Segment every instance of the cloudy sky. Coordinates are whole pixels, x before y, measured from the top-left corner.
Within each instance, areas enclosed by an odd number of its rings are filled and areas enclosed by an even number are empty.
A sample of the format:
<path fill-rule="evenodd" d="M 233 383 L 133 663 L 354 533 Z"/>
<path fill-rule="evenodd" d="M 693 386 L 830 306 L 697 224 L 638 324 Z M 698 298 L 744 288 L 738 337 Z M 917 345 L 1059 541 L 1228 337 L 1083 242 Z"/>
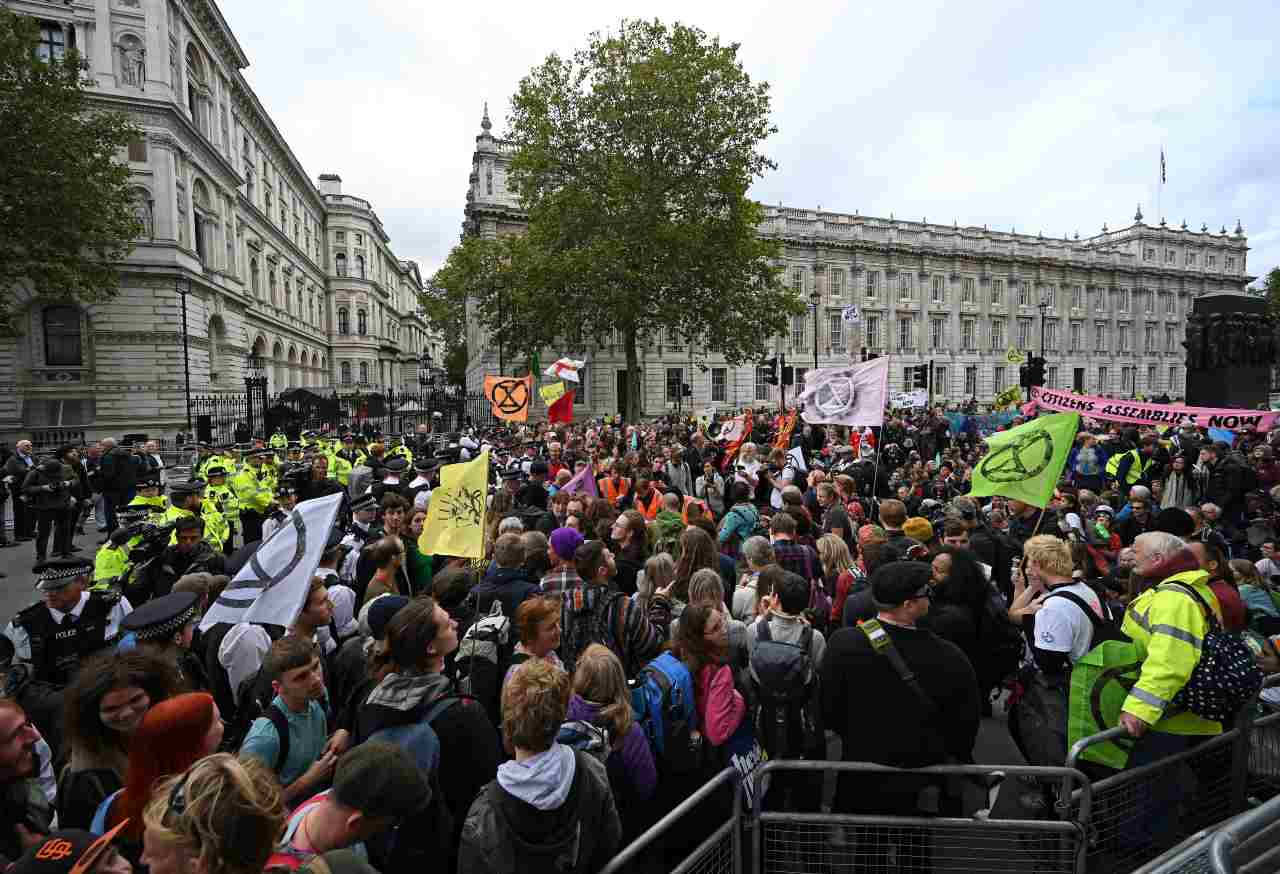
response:
<path fill-rule="evenodd" d="M 1122 3 L 970 2 L 843 3 L 815 0 L 793 3 L 734 0 L 459 4 L 406 0 L 220 0 L 221 9 L 251 60 L 245 74 L 310 174 L 338 172 L 346 191 L 372 200 L 400 257 L 417 260 L 427 276 L 441 264 L 459 234 L 470 162 L 484 100 L 500 133 L 518 80 L 551 52 L 569 53 L 585 44 L 587 35 L 634 16 L 679 20 L 741 44 L 741 59 L 751 76 L 771 83 L 776 134 L 763 147 L 779 166 L 754 186 L 753 195 L 768 203 L 973 224 L 1058 236 L 1127 225 L 1140 201 L 1149 224 L 1157 221 L 1158 162 L 1163 145 L 1169 171 L 1159 207 L 1172 225 L 1245 227 L 1250 243 L 1249 273 L 1259 276 L 1280 263 L 1280 80 L 1276 72 L 1274 35 L 1280 27 L 1280 5 L 1268 0 L 1212 4 L 1141 0 Z"/>

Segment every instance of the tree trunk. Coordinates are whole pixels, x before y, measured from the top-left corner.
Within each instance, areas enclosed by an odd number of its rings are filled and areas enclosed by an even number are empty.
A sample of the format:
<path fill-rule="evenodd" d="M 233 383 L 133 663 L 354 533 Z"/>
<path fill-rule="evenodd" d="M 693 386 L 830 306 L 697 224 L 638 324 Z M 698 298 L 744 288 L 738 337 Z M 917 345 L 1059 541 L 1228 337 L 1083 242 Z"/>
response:
<path fill-rule="evenodd" d="M 636 423 L 640 420 L 641 404 L 640 388 L 642 383 L 636 344 L 636 331 L 634 326 L 629 326 L 625 333 L 625 346 L 627 369 L 627 386 L 626 409 L 621 411 L 627 423 Z"/>

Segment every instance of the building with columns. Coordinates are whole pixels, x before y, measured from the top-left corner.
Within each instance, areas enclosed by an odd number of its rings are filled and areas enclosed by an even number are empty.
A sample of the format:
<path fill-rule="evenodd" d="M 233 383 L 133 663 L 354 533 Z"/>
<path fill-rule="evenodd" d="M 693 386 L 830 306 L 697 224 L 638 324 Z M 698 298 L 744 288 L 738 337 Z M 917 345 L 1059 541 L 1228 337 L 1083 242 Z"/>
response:
<path fill-rule="evenodd" d="M 346 391 L 417 386 L 420 355 L 443 356 L 443 346 L 419 312 L 422 278 L 415 263 L 397 258 L 370 202 L 344 193 L 338 175 L 312 180 L 242 75 L 249 61 L 213 0 L 13 0 L 7 7 L 40 20 L 42 55 L 59 54 L 74 46 L 88 62 L 94 105 L 125 112 L 144 133 L 119 156 L 131 168 L 136 210 L 146 230 L 122 268 L 120 292 L 110 301 L 89 306 L 28 296 L 19 302 L 21 337 L 0 340 L 0 440 L 33 433 L 40 442 L 134 432 L 169 433 L 186 426 L 186 371 L 193 395 L 244 392 L 250 361 L 263 367 L 271 393 L 291 387 Z"/>
<path fill-rule="evenodd" d="M 1182 396 L 1185 385 L 1184 323 L 1194 297 L 1211 292 L 1241 291 L 1255 278 L 1247 272 L 1247 239 L 1238 220 L 1233 230 L 1147 222 L 1139 206 L 1131 225 L 1111 231 L 1105 223 L 1097 234 L 1056 238 L 981 228 L 781 206 L 767 207 L 759 234 L 781 241 L 783 279 L 810 308 L 769 346 L 767 356 L 784 355 L 801 386 L 805 369 L 858 361 L 864 351 L 890 356 L 890 390 L 907 390 L 911 369 L 932 362 L 934 398 L 988 402 L 1004 389 L 1018 384 L 1018 365 L 1005 361 L 1009 348 L 1046 355 L 1047 386 L 1122 397 Z M 734 408 L 750 404 L 778 404 L 780 388 L 766 384 L 756 365 L 730 366 L 718 356 L 689 348 L 672 332 L 640 348 L 646 416 L 656 416 L 677 409 Z M 518 200 L 505 181 L 512 148 L 493 134 L 486 107 L 473 155 L 462 233 L 491 237 L 522 231 L 524 219 Z M 588 361 L 576 410 L 595 416 L 620 410 L 626 358 L 617 336 L 588 340 L 585 348 L 548 350 L 553 356 L 572 352 Z M 476 388 L 485 374 L 498 372 L 498 352 L 471 318 L 468 322 L 468 386 Z M 856 307 L 859 321 L 851 322 L 842 315 L 848 307 Z M 679 401 L 681 383 L 689 383 L 693 396 Z"/>

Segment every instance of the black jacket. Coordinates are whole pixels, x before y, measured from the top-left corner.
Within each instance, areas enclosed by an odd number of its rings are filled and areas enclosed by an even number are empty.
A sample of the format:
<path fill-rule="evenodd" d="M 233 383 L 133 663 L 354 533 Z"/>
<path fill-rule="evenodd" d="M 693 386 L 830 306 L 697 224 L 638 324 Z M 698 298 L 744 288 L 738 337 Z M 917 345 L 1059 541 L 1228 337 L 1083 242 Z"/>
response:
<path fill-rule="evenodd" d="M 523 568 L 508 568 L 494 567 L 485 574 L 482 581 L 473 588 L 472 593 L 476 599 L 477 613 L 482 616 L 489 614 L 494 600 L 501 602 L 504 615 L 509 618 L 513 618 L 520 604 L 540 590 L 537 583 L 528 579 Z"/>
<path fill-rule="evenodd" d="M 860 628 L 845 628 L 835 632 L 828 643 L 820 670 L 822 700 L 826 726 L 842 737 L 845 761 L 865 761 L 900 768 L 915 768 L 953 761 L 970 762 L 980 719 L 980 694 L 974 669 L 959 647 L 926 630 L 883 624 L 887 634 L 931 701 L 927 705 L 893 668 L 888 659 L 875 651 Z M 838 781 L 834 812 L 875 812 L 883 814 L 913 813 L 919 791 L 927 782 L 918 777 L 842 774 Z"/>
<path fill-rule="evenodd" d="M 540 810 L 509 793 L 494 780 L 487 785 L 471 806 L 462 833 L 458 870 L 459 874 L 496 874 L 535 871 L 562 874 L 590 874 L 603 868 L 621 846 L 622 829 L 604 764 L 586 753 L 575 751 L 575 770 L 572 788 L 560 808 Z"/>
<path fill-rule="evenodd" d="M 118 446 L 113 448 L 103 456 L 99 468 L 103 493 L 113 497 L 123 496 L 136 487 L 140 465 L 138 461 L 128 449 Z"/>

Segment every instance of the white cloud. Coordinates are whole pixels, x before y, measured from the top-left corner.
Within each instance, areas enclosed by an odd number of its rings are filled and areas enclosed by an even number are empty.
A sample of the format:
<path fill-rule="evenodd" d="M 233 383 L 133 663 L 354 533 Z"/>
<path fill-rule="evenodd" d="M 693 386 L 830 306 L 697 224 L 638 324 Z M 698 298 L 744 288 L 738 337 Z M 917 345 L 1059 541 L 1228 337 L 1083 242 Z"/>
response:
<path fill-rule="evenodd" d="M 399 255 L 419 261 L 427 275 L 441 263 L 458 236 L 475 133 L 485 100 L 499 131 L 518 80 L 551 52 L 566 54 L 585 44 L 588 33 L 636 16 L 683 20 L 742 47 L 742 61 L 753 76 L 771 82 L 777 134 L 763 148 L 780 166 L 752 189 L 765 202 L 978 224 L 1058 235 L 1126 225 L 1140 201 L 1149 222 L 1158 221 L 1156 175 L 1160 147 L 1167 149 L 1169 176 L 1159 204 L 1172 225 L 1247 227 L 1253 274 L 1280 264 L 1280 207 L 1277 202 L 1280 95 L 1269 61 L 1280 8 L 1266 2 L 1242 2 L 1220 10 L 1187 1 L 1148 6 L 984 2 L 879 4 L 732 2 L 587 2 L 476 4 L 333 0 L 221 0 L 222 11 L 251 59 L 247 77 L 311 175 L 337 171 L 347 190 L 373 201 Z"/>

